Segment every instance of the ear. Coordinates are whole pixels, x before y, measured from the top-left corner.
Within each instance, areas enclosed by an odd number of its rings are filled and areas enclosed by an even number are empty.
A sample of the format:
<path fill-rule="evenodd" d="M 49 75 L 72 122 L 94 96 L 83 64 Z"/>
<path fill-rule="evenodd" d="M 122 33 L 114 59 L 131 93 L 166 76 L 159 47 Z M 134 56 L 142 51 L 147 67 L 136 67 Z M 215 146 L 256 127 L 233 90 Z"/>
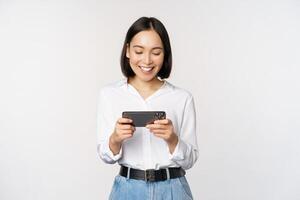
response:
<path fill-rule="evenodd" d="M 129 53 L 129 44 L 127 42 L 126 47 L 126 57 L 129 58 L 130 58 Z"/>

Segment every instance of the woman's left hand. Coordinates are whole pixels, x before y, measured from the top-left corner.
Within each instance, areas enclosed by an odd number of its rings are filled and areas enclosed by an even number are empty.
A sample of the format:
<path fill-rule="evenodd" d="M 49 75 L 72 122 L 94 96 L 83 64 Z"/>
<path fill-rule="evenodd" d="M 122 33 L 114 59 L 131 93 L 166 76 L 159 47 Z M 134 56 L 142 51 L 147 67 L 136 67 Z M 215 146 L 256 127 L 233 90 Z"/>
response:
<path fill-rule="evenodd" d="M 175 134 L 173 125 L 171 120 L 169 119 L 165 119 L 161 120 L 158 120 L 154 121 L 154 124 L 149 124 L 145 127 L 147 128 L 156 136 L 161 138 L 165 140 L 167 143 L 168 144 L 170 153 L 174 153 L 173 152 L 175 149 L 178 142 L 178 136 Z"/>

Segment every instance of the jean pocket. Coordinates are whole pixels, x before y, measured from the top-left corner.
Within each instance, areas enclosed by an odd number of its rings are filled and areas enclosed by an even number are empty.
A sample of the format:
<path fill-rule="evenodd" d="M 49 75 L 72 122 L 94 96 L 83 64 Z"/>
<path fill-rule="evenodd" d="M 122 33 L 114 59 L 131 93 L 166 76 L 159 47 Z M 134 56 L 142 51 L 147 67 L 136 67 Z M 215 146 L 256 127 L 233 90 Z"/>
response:
<path fill-rule="evenodd" d="M 191 191 L 188 183 L 185 177 L 184 176 L 179 178 L 178 179 L 181 185 L 181 187 L 186 197 L 186 200 L 193 200 L 192 192 Z"/>
<path fill-rule="evenodd" d="M 119 175 L 117 175 L 114 180 L 114 182 L 112 187 L 111 192 L 109 196 L 109 200 L 115 200 L 116 198 L 116 196 L 118 192 L 120 182 L 121 178 Z"/>

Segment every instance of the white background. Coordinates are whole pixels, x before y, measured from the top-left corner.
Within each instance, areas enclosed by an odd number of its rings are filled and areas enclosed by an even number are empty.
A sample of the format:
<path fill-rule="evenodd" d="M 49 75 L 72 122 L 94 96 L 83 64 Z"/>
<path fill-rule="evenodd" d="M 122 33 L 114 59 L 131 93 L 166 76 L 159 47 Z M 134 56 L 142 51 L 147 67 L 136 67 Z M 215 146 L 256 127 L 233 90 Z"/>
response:
<path fill-rule="evenodd" d="M 97 92 L 103 85 L 122 78 L 119 63 L 121 49 L 127 29 L 140 16 L 155 16 L 165 24 L 170 36 L 174 59 L 174 69 L 169 81 L 192 92 L 195 98 L 198 118 L 200 157 L 195 166 L 187 174 L 195 200 L 300 200 L 300 170 L 300 77 L 300 2 L 296 0 L 269 1 L 213 0 L 185 1 L 120 1 L 72 0 L 42 1 L 0 0 L 0 200 L 7 200 L 98 200 L 107 199 L 115 175 L 118 169 L 118 165 L 107 165 L 98 159 L 96 152 L 96 106 Z"/>

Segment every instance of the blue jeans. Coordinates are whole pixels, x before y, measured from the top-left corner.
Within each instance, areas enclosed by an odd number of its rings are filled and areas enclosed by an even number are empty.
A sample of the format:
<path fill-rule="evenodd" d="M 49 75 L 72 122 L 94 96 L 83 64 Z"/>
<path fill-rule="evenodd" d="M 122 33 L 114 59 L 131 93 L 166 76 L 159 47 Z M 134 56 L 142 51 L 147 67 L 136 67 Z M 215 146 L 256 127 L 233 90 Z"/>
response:
<path fill-rule="evenodd" d="M 115 178 L 112 190 L 110 195 L 109 200 L 191 200 L 193 199 L 191 191 L 188 182 L 184 176 L 179 178 L 171 179 L 165 181 L 151 182 L 146 182 L 142 180 L 128 179 L 122 176 L 118 175 Z"/>

